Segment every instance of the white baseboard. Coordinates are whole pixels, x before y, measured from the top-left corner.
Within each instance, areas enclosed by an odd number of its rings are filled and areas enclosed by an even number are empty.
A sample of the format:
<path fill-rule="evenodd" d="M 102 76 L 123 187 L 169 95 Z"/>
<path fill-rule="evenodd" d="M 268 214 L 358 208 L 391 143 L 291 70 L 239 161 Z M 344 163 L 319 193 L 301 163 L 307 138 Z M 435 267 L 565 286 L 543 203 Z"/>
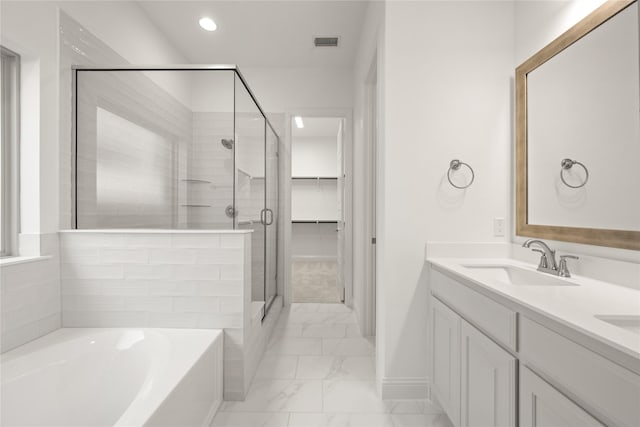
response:
<path fill-rule="evenodd" d="M 428 399 L 430 392 L 429 383 L 427 378 L 382 378 L 381 383 L 381 395 L 382 399 Z"/>

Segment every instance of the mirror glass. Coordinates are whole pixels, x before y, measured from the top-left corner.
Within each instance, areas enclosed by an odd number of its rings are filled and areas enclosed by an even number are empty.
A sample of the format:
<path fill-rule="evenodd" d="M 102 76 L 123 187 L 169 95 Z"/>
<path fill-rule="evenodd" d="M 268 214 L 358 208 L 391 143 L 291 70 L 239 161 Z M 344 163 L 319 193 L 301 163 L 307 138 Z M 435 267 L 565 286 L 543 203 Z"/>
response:
<path fill-rule="evenodd" d="M 518 149 L 525 151 L 519 155 L 518 174 L 524 185 L 518 185 L 519 198 L 518 221 L 519 225 L 517 234 L 591 243 L 570 237 L 567 228 L 636 232 L 640 231 L 640 81 L 639 13 L 637 1 L 601 20 L 605 22 L 592 28 L 593 20 L 586 18 L 523 64 L 517 71 L 517 78 L 524 82 L 518 85 L 517 101 L 520 112 L 517 116 Z M 541 235 L 535 232 L 555 230 L 555 235 Z M 580 32 L 584 34 L 572 42 L 571 37 Z"/>

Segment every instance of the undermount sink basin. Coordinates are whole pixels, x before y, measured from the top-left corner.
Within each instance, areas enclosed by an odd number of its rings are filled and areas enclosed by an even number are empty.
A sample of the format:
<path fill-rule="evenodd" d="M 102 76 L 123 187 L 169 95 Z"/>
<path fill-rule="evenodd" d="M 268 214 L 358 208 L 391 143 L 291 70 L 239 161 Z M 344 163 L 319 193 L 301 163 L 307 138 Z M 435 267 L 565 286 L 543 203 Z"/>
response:
<path fill-rule="evenodd" d="M 545 273 L 531 271 L 510 265 L 464 265 L 462 266 L 474 272 L 481 279 L 489 280 L 516 286 L 578 286 L 578 285 L 555 277 Z"/>
<path fill-rule="evenodd" d="M 640 335 L 640 315 L 595 315 L 596 318 L 600 320 L 633 333 L 639 335 Z"/>

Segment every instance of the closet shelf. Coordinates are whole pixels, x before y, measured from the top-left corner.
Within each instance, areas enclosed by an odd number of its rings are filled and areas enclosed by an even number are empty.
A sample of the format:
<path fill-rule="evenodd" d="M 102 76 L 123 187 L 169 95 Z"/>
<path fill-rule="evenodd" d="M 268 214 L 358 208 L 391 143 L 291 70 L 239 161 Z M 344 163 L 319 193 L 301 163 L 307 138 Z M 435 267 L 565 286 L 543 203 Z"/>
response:
<path fill-rule="evenodd" d="M 198 179 L 182 179 L 180 180 L 187 183 L 200 184 L 211 184 L 211 181 Z"/>
<path fill-rule="evenodd" d="M 339 222 L 336 220 L 292 220 L 292 223 L 305 224 L 325 224 L 323 223 L 332 224 L 336 224 Z"/>
<path fill-rule="evenodd" d="M 320 176 L 314 177 L 308 177 L 298 176 L 294 176 L 293 175 L 292 180 L 336 180 L 339 178 L 337 177 Z"/>

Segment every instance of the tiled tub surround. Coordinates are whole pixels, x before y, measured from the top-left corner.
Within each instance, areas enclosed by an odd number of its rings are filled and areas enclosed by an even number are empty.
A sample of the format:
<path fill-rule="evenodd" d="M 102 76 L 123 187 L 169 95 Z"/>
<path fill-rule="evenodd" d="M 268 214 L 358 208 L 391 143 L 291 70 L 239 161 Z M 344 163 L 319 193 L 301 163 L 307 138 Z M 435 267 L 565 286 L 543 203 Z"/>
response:
<path fill-rule="evenodd" d="M 5 352 L 44 335 L 60 327 L 61 323 L 60 282 L 60 273 L 58 253 L 58 235 L 54 234 L 34 235 L 21 235 L 21 248 L 25 249 L 25 256 L 3 259 L 0 263 L 0 294 L 1 329 L 0 352 Z"/>
<path fill-rule="evenodd" d="M 131 230 L 73 230 L 60 232 L 62 308 L 62 327 L 146 327 L 224 329 L 225 399 L 242 399 L 252 375 L 249 363 L 244 362 L 251 347 L 248 343 L 251 330 L 251 232 L 242 230 Z"/>
<path fill-rule="evenodd" d="M 222 334 L 221 330 L 135 329 L 106 329 L 64 328 L 2 355 L 2 415 L 1 424 L 8 426 L 24 425 L 55 426 L 114 426 L 173 425 L 200 427 L 211 421 L 222 399 Z"/>

